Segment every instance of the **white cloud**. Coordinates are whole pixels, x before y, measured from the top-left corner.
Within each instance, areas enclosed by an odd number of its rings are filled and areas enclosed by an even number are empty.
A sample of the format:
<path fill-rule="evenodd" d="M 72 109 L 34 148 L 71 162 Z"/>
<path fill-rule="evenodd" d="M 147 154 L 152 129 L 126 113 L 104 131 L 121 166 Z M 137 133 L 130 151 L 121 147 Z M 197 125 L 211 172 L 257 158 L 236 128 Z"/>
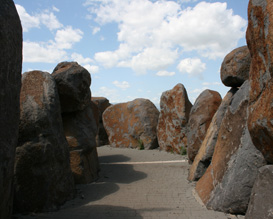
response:
<path fill-rule="evenodd" d="M 99 71 L 99 67 L 94 65 L 87 64 L 82 66 L 87 69 L 89 72 L 89 73 L 94 74 L 98 73 Z"/>
<path fill-rule="evenodd" d="M 199 58 L 188 58 L 181 60 L 177 67 L 178 70 L 182 73 L 186 73 L 190 75 L 191 76 L 196 76 L 200 78 L 202 78 L 202 73 L 206 68 L 206 64 L 202 62 Z"/>
<path fill-rule="evenodd" d="M 117 23 L 119 28 L 118 37 L 120 44 L 118 50 L 100 52 L 95 55 L 95 59 L 106 67 L 111 67 L 115 66 L 131 68 L 139 73 L 144 73 L 148 70 L 160 70 L 167 67 L 175 62 L 178 58 L 177 48 L 179 48 L 179 54 L 184 51 L 196 51 L 202 56 L 211 59 L 222 58 L 237 45 L 240 38 L 244 37 L 247 23 L 244 19 L 239 16 L 234 15 L 232 10 L 227 8 L 227 3 L 215 3 L 201 2 L 194 7 L 190 7 L 183 9 L 176 1 L 160 1 L 138 0 L 87 0 L 84 5 L 92 5 L 89 9 L 90 13 L 94 16 L 96 21 L 101 25 L 113 22 Z M 122 55 L 125 50 L 126 56 Z M 182 0 L 185 2 L 190 0 Z M 164 54 L 171 54 L 170 56 Z"/>
<path fill-rule="evenodd" d="M 130 86 L 130 84 L 126 81 L 118 82 L 120 81 L 114 81 L 113 83 L 115 86 L 124 90 L 128 89 Z"/>
<path fill-rule="evenodd" d="M 155 74 L 158 76 L 174 76 L 175 74 L 175 72 L 161 71 L 159 71 Z"/>
<path fill-rule="evenodd" d="M 72 60 L 77 62 L 82 65 L 90 63 L 91 63 L 95 62 L 90 58 L 85 58 L 80 54 L 76 53 L 72 53 L 71 58 Z"/>
<path fill-rule="evenodd" d="M 100 27 L 94 27 L 92 33 L 94 35 L 100 31 Z"/>
<path fill-rule="evenodd" d="M 211 86 L 213 85 L 218 86 L 222 84 L 219 82 L 203 82 L 202 85 L 205 86 Z"/>
<path fill-rule="evenodd" d="M 45 25 L 49 30 L 53 30 L 58 29 L 64 26 L 61 24 L 53 13 L 48 11 L 49 10 L 45 10 L 44 12 L 38 15 L 38 19 L 39 18 L 41 23 Z"/>
<path fill-rule="evenodd" d="M 95 97 L 105 97 L 110 101 L 108 102 L 115 103 L 119 103 L 124 101 L 120 99 L 121 97 L 116 89 L 112 89 L 104 86 L 102 87 L 101 87 L 97 90 L 92 90 L 92 96 Z"/>
<path fill-rule="evenodd" d="M 21 22 L 23 27 L 23 31 L 26 32 L 27 32 L 32 28 L 38 28 L 40 24 L 40 22 L 39 17 L 32 16 L 26 12 L 25 8 L 20 5 L 17 4 L 15 5 L 18 13 L 20 17 Z"/>
<path fill-rule="evenodd" d="M 71 48 L 74 43 L 79 42 L 82 38 L 83 32 L 79 29 L 74 29 L 70 26 L 68 26 L 63 29 L 59 30 L 57 30 L 55 37 L 56 46 L 61 49 L 71 49 Z"/>
<path fill-rule="evenodd" d="M 56 7 L 54 6 L 52 7 L 53 11 L 57 12 L 61 11 Z"/>

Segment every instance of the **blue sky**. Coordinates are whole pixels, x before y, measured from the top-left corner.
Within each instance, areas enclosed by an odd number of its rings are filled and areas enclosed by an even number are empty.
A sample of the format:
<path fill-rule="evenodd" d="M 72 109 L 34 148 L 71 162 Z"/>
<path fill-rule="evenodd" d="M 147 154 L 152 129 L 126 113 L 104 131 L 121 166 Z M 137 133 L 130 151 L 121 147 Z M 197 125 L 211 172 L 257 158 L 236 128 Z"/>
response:
<path fill-rule="evenodd" d="M 221 83 L 219 70 L 223 59 L 227 53 L 240 46 L 246 45 L 245 36 L 247 25 L 247 10 L 248 0 L 209 0 L 205 1 L 193 0 L 162 1 L 150 0 L 38 0 L 33 1 L 27 0 L 14 0 L 23 26 L 23 53 L 24 57 L 23 66 L 23 72 L 34 70 L 39 70 L 51 72 L 60 61 L 76 61 L 90 71 L 92 80 L 91 91 L 93 96 L 104 96 L 114 103 L 130 101 L 136 98 L 148 98 L 158 106 L 162 92 L 171 89 L 178 83 L 182 83 L 186 88 L 192 104 L 204 89 L 210 89 L 218 91 L 223 97 L 229 89 Z"/>

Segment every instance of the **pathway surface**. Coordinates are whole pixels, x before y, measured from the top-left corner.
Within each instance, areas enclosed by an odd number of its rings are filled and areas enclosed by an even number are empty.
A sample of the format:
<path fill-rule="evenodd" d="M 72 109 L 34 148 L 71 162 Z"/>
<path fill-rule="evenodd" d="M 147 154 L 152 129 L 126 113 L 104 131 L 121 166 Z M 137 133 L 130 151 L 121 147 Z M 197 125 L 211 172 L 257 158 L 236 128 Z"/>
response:
<path fill-rule="evenodd" d="M 138 218 L 153 219 L 210 219 L 245 218 L 242 216 L 237 216 L 207 210 L 198 200 L 194 194 L 194 183 L 188 183 L 187 178 L 188 170 L 189 166 L 185 157 L 157 150 L 148 151 L 132 149 L 118 149 L 107 146 L 97 148 L 101 165 L 100 179 L 97 182 L 86 185 L 81 185 L 77 186 L 78 193 L 75 199 L 66 203 L 59 211 L 50 213 L 34 214 L 30 216 L 18 216 L 19 219 L 46 219 L 112 219 L 134 219 Z"/>

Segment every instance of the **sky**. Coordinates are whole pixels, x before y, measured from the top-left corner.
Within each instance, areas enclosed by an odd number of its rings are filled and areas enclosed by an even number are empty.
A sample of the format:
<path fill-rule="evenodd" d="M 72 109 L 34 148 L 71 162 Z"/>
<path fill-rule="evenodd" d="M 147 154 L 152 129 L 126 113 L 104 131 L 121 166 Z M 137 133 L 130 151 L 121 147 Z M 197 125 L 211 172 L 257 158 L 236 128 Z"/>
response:
<path fill-rule="evenodd" d="M 100 96 L 108 98 L 111 103 L 117 103 L 130 101 L 136 98 L 146 98 L 151 100 L 158 107 L 162 92 L 172 89 L 176 84 L 181 83 L 185 86 L 190 100 L 193 103 L 203 90 L 208 89 L 218 91 L 223 98 L 229 89 L 221 83 L 220 74 L 221 64 L 225 56 L 235 48 L 246 45 L 245 34 L 247 26 L 247 12 L 248 0 L 175 0 L 58 0 L 14 0 L 23 28 L 23 72 L 34 70 L 39 70 L 51 73 L 57 64 L 63 61 L 76 61 L 90 72 L 92 80 L 91 87 L 92 96 L 96 97 Z"/>

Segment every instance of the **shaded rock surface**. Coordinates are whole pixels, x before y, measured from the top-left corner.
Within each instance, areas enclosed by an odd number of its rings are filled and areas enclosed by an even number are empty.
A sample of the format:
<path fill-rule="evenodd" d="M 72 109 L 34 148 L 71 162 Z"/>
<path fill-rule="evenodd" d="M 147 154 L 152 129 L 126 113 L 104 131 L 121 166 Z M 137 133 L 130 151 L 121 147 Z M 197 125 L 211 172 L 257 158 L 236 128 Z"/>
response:
<path fill-rule="evenodd" d="M 224 117 L 219 132 L 219 136 L 215 148 L 211 164 L 201 179 L 197 182 L 196 187 L 197 192 L 204 203 L 208 208 L 219 211 L 236 214 L 244 214 L 246 211 L 252 188 L 259 168 L 265 164 L 264 158 L 252 143 L 247 127 L 247 111 L 249 92 L 249 84 L 247 80 L 236 93 L 233 97 L 231 103 Z"/>
<path fill-rule="evenodd" d="M 233 96 L 237 91 L 237 88 L 232 88 L 226 95 L 222 101 L 217 111 L 214 115 L 211 122 L 206 134 L 206 135 L 196 156 L 193 163 L 190 168 L 189 173 L 188 180 L 193 181 L 197 180 L 201 178 L 205 172 L 208 166 L 210 165 L 214 150 L 218 137 L 219 130 L 224 116 L 231 101 Z"/>
<path fill-rule="evenodd" d="M 243 46 L 238 48 L 237 48 L 232 51 L 225 57 L 221 66 L 221 71 L 220 69 L 222 82 L 225 86 L 232 87 L 240 87 L 244 82 L 245 81 L 249 79 L 249 74 L 250 64 L 251 60 L 250 53 L 247 46 Z"/>
<path fill-rule="evenodd" d="M 140 98 L 126 103 L 122 103 L 110 106 L 104 111 L 103 116 L 103 123 L 109 138 L 110 145 L 113 147 L 119 147 L 138 148 L 153 149 L 158 147 L 156 132 L 156 128 L 159 116 L 159 112 L 155 106 L 150 100 Z"/>
<path fill-rule="evenodd" d="M 20 100 L 20 118 L 18 146 L 16 149 L 15 172 L 15 190 L 14 207 L 16 212 L 23 212 L 44 211 L 53 210 L 57 208 L 67 200 L 73 198 L 74 192 L 74 181 L 70 167 L 69 156 L 69 150 L 67 142 L 64 135 L 62 124 L 60 103 L 55 82 L 49 73 L 37 71 L 25 72 L 22 77 L 22 86 Z"/>
<path fill-rule="evenodd" d="M 103 124 L 102 115 L 105 110 L 110 106 L 111 106 L 108 99 L 103 97 L 92 97 L 92 101 L 98 106 L 99 114 L 99 128 L 97 138 L 97 144 L 98 146 L 107 145 L 109 144 L 108 136 Z"/>
<path fill-rule="evenodd" d="M 160 101 L 160 113 L 157 128 L 157 133 L 158 141 L 160 149 L 173 152 L 180 154 L 182 148 L 185 148 L 187 145 L 187 140 L 186 136 L 187 130 L 187 125 L 189 118 L 190 111 L 192 106 L 188 98 L 187 92 L 185 88 L 182 84 L 178 84 L 171 90 L 169 90 L 162 93 Z"/>
<path fill-rule="evenodd" d="M 74 177 L 76 184 L 84 184 L 89 183 L 95 180 L 98 176 L 99 169 L 98 156 L 96 152 L 96 137 L 98 128 L 97 127 L 96 119 L 95 119 L 92 106 L 90 105 L 83 110 L 69 113 L 63 113 L 62 115 L 64 132 L 70 149 L 70 159 L 71 167 Z"/>
<path fill-rule="evenodd" d="M 249 204 L 247 212 L 245 218 L 248 219 L 272 219 L 273 217 L 273 197 L 272 193 L 273 189 L 273 165 L 266 165 L 268 166 L 261 167 L 258 172 L 258 175 L 256 179 L 253 187 Z"/>
<path fill-rule="evenodd" d="M 193 162 L 204 139 L 208 128 L 214 115 L 218 108 L 221 103 L 222 99 L 219 93 L 215 91 L 209 90 L 204 90 L 199 96 L 196 100 L 192 108 L 191 108 L 188 125 L 187 140 L 187 148 L 189 163 Z"/>
<path fill-rule="evenodd" d="M 249 130 L 254 144 L 264 155 L 268 163 L 273 164 L 273 91 L 273 17 L 273 2 L 269 0 L 259 1 L 261 0 L 250 0 L 248 10 L 248 15 L 249 21 L 247 33 L 247 42 L 251 55 L 250 82 L 251 89 L 250 90 L 249 116 L 248 123 Z"/>
<path fill-rule="evenodd" d="M 91 94 L 90 88 L 91 82 L 91 77 L 88 71 L 76 62 L 60 62 L 55 68 L 52 74 L 57 84 L 59 96 L 60 96 L 60 100 L 62 112 L 71 112 L 75 111 L 82 110 L 90 104 Z"/>
<path fill-rule="evenodd" d="M 0 6 L 0 74 L 0 198 L 0 218 L 9 218 L 11 217 L 13 201 L 13 172 L 15 156 L 15 149 L 17 144 L 19 121 L 20 112 L 19 107 L 19 99 L 21 83 L 22 55 L 22 29 L 19 17 L 14 4 L 12 0 L 2 0 Z"/>

